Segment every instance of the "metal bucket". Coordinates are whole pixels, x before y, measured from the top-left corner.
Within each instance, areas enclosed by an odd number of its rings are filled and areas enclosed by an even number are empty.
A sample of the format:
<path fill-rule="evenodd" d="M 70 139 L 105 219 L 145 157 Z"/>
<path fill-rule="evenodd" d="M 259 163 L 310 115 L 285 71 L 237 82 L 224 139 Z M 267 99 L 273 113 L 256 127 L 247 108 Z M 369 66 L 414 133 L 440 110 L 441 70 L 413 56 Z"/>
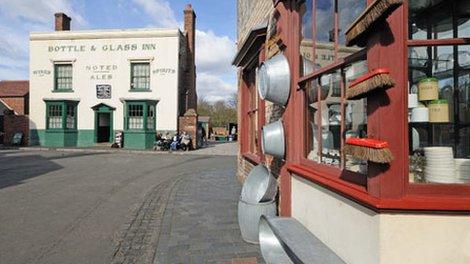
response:
<path fill-rule="evenodd" d="M 261 203 L 248 203 L 244 201 L 240 198 L 238 205 L 238 221 L 241 233 L 243 240 L 249 243 L 257 244 L 259 241 L 259 220 L 262 215 L 272 216 L 276 216 L 276 204 L 274 200 L 269 202 Z"/>
<path fill-rule="evenodd" d="M 271 201 L 274 199 L 277 193 L 277 181 L 273 176 L 268 170 L 265 165 L 261 164 L 256 166 L 251 170 L 246 179 L 242 189 L 241 195 L 241 199 L 246 202 L 251 203 L 255 203 Z"/>
<path fill-rule="evenodd" d="M 266 219 L 266 217 L 262 216 L 259 222 L 259 240 L 261 252 L 264 259 L 267 264 L 291 264 L 293 263 L 290 258 L 287 254 L 282 245 L 280 241 L 274 233 Z"/>
<path fill-rule="evenodd" d="M 269 101 L 283 106 L 287 104 L 290 92 L 290 85 L 291 77 L 289 65 L 287 58 L 283 54 L 279 54 L 268 60 L 262 63 L 257 71 L 257 85 L 259 94 L 261 99 Z"/>
<path fill-rule="evenodd" d="M 264 154 L 268 154 L 278 158 L 284 158 L 285 152 L 285 137 L 283 124 L 281 120 L 276 121 L 267 125 L 263 126 L 262 133 L 262 149 Z"/>

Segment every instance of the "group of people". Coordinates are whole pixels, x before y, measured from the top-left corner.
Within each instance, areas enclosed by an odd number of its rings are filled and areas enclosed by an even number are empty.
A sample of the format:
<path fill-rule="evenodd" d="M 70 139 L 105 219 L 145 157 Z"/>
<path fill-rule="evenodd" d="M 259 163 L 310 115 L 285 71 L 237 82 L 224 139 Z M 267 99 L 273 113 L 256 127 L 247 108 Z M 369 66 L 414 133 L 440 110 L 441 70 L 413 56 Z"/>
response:
<path fill-rule="evenodd" d="M 188 151 L 192 149 L 192 138 L 190 134 L 185 131 L 184 131 L 180 134 L 176 133 L 172 137 L 169 132 L 168 132 L 163 135 L 160 133 L 157 134 L 156 139 L 154 146 L 154 150 L 160 150 L 165 151 L 167 150 L 172 151 L 176 151 L 180 149 L 184 151 Z"/>

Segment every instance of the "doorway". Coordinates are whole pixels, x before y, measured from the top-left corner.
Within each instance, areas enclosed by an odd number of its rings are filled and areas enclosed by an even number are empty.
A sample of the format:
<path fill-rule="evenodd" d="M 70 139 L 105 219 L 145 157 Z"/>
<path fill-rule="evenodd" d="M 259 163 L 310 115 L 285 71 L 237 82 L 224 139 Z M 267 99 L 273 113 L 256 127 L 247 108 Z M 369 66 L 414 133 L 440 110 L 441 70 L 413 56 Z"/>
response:
<path fill-rule="evenodd" d="M 111 117 L 110 113 L 97 113 L 97 123 L 98 121 L 97 128 L 97 143 L 110 142 L 111 142 Z"/>
<path fill-rule="evenodd" d="M 94 142 L 97 143 L 112 143 L 114 140 L 113 119 L 113 115 L 115 108 L 110 106 L 103 103 L 101 103 L 91 108 L 94 110 L 95 123 Z"/>

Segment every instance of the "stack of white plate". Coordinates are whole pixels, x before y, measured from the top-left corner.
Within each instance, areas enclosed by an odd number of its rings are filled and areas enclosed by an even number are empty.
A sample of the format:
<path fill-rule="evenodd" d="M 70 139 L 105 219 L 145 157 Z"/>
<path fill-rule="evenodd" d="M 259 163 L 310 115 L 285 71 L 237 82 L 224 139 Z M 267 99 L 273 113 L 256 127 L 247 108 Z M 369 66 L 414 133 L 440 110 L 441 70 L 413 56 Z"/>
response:
<path fill-rule="evenodd" d="M 453 149 L 450 147 L 428 147 L 424 149 L 426 160 L 425 173 L 425 177 L 428 182 L 443 183 L 458 183 L 459 181 L 455 174 L 455 168 L 453 154 Z"/>
<path fill-rule="evenodd" d="M 455 164 L 455 172 L 456 176 L 460 181 L 462 183 L 470 183 L 470 159 L 456 159 L 454 160 Z"/>

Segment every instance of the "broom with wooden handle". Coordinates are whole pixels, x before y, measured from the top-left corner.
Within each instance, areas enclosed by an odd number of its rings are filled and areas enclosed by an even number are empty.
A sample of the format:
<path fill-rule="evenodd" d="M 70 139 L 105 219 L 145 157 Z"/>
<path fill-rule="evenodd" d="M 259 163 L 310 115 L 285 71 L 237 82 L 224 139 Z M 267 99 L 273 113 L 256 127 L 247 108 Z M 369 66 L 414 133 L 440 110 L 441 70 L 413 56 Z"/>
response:
<path fill-rule="evenodd" d="M 371 71 L 355 80 L 355 81 L 351 82 L 349 86 L 346 90 L 346 95 L 347 99 L 358 99 L 366 97 L 369 93 L 377 89 L 387 89 L 393 87 L 395 84 L 394 80 L 391 78 L 389 69 L 384 68 L 380 68 Z"/>
<path fill-rule="evenodd" d="M 382 19 L 387 17 L 396 9 L 403 3 L 403 0 L 376 0 L 369 5 L 366 9 L 351 25 L 346 32 L 346 46 L 352 46 L 354 45 L 365 46 L 367 41 L 366 37 L 367 33 L 373 26 L 376 22 Z"/>
<path fill-rule="evenodd" d="M 388 142 L 371 139 L 361 138 L 356 138 L 352 137 L 347 139 L 344 151 L 346 155 L 350 155 L 354 157 L 362 160 L 366 160 L 377 163 L 389 163 L 393 160 L 393 156 L 389 148 Z"/>

